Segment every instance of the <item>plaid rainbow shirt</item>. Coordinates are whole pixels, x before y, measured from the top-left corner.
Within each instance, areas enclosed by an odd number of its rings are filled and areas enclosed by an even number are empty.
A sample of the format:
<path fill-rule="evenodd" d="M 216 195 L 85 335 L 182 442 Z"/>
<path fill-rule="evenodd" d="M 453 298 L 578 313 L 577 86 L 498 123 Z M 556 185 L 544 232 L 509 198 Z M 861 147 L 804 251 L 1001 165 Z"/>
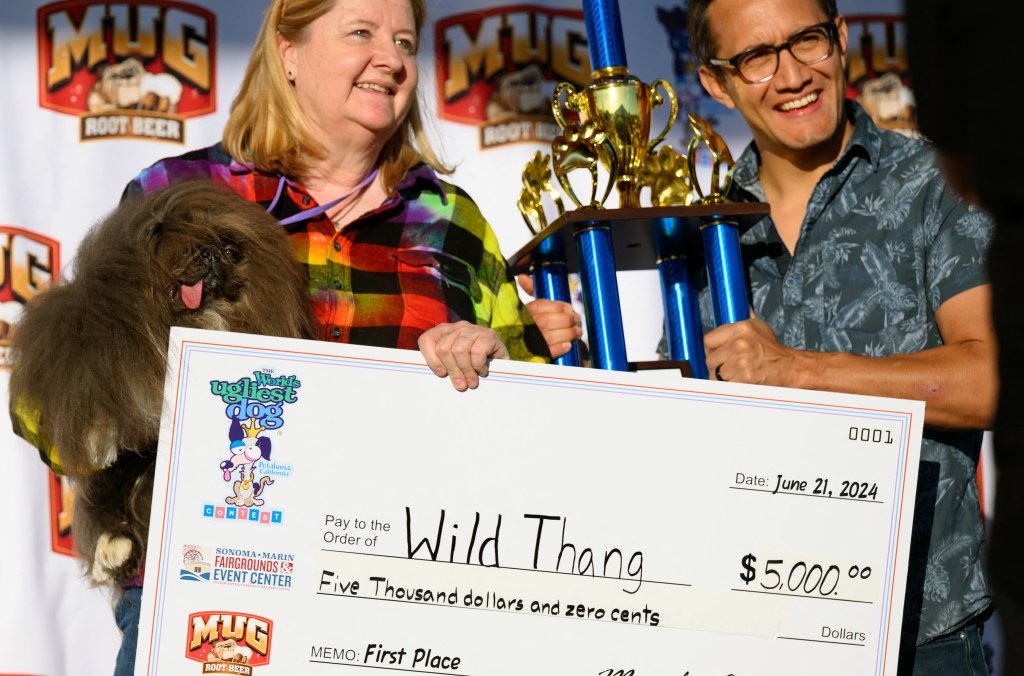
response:
<path fill-rule="evenodd" d="M 283 226 L 287 229 L 297 258 L 308 269 L 313 306 L 323 340 L 414 350 L 421 333 L 439 324 L 464 320 L 495 329 L 515 360 L 543 362 L 550 360 L 544 339 L 521 302 L 498 245 L 497 238 L 471 198 L 457 187 L 443 181 L 426 165 L 415 166 L 397 187 L 397 195 L 337 232 L 331 219 L 319 213 L 307 219 L 296 215 L 319 206 L 302 186 L 282 176 L 257 171 L 234 161 L 220 144 L 160 161 L 140 173 L 127 187 L 125 196 L 155 190 L 187 177 L 208 177 L 233 189 L 245 199 L 266 206 L 277 220 L 301 219 Z"/>
<path fill-rule="evenodd" d="M 125 197 L 153 191 L 187 178 L 208 178 L 229 187 L 245 199 L 262 204 L 277 220 L 285 222 L 296 257 L 309 271 L 311 299 L 322 340 L 416 350 L 419 335 L 438 324 L 465 320 L 494 329 L 506 346 L 513 360 L 547 362 L 550 358 L 546 343 L 521 301 L 493 231 L 471 198 L 464 191 L 442 180 L 425 164 L 413 168 L 397 187 L 397 195 L 337 232 L 330 218 L 316 213 L 308 219 L 297 215 L 319 206 L 301 185 L 279 175 L 259 172 L 234 161 L 219 144 L 160 161 L 141 172 L 126 188 Z M 38 413 L 20 401 L 11 409 L 15 431 L 39 449 L 42 459 L 59 474 L 61 469 L 52 445 L 40 435 Z"/>

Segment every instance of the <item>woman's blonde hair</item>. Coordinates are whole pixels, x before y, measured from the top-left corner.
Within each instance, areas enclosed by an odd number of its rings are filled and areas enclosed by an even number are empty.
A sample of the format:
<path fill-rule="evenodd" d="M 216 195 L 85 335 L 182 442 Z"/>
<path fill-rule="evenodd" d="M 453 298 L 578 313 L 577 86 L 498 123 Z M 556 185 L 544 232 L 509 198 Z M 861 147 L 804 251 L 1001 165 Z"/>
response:
<path fill-rule="evenodd" d="M 265 171 L 278 172 L 294 177 L 304 177 L 311 167 L 309 159 L 323 159 L 327 151 L 323 143 L 314 135 L 301 111 L 292 84 L 286 76 L 278 48 L 278 32 L 288 41 L 301 42 L 308 25 L 331 10 L 338 0 L 274 0 L 267 9 L 238 94 L 234 101 L 223 134 L 224 147 L 234 159 Z M 380 156 L 380 174 L 385 190 L 390 194 L 412 166 L 423 161 L 441 173 L 450 174 L 451 170 L 444 165 L 430 146 L 424 129 L 417 97 L 413 96 L 407 115 L 382 150 Z M 426 20 L 425 0 L 409 0 L 413 12 L 418 39 Z"/>

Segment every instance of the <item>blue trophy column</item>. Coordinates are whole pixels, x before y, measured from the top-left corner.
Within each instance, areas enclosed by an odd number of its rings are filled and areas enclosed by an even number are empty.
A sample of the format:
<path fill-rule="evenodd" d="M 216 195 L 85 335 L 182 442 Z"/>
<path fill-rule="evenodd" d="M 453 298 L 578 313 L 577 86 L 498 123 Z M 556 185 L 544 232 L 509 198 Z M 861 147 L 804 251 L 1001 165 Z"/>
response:
<path fill-rule="evenodd" d="M 737 223 L 716 217 L 706 220 L 701 226 L 701 236 L 705 254 L 708 280 L 716 326 L 746 320 L 750 317 L 739 239 Z"/>
<path fill-rule="evenodd" d="M 573 234 L 576 242 L 592 363 L 594 367 L 606 370 L 627 371 L 629 367 L 626 353 L 624 331 L 618 292 L 610 225 L 602 222 L 589 222 L 576 225 Z"/>
<path fill-rule="evenodd" d="M 703 346 L 703 334 L 696 294 L 690 275 L 688 253 L 686 247 L 686 220 L 677 218 L 663 218 L 653 223 L 656 260 L 661 282 L 665 319 L 665 327 L 670 359 L 688 362 L 693 378 L 707 379 L 708 375 Z"/>
<path fill-rule="evenodd" d="M 583 5 L 584 19 L 588 38 L 591 61 L 591 70 L 595 72 L 612 67 L 627 67 L 623 36 L 619 9 L 617 0 L 584 0 Z"/>
<path fill-rule="evenodd" d="M 534 253 L 535 261 L 531 268 L 531 272 L 534 283 L 535 297 L 545 299 L 572 303 L 568 278 L 568 269 L 564 247 L 560 233 L 556 233 L 540 243 Z M 555 364 L 563 366 L 580 366 L 578 343 L 574 340 L 570 351 L 564 355 L 553 360 Z"/>

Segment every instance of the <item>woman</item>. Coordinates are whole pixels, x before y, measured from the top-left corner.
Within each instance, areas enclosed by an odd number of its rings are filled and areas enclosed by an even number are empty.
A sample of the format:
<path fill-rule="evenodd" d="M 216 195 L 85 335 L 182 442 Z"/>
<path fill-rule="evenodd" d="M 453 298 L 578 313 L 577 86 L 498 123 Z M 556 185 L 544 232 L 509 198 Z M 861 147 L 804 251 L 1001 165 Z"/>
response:
<path fill-rule="evenodd" d="M 434 373 L 449 377 L 458 390 L 476 387 L 491 357 L 544 362 L 550 357 L 544 338 L 519 300 L 494 235 L 475 204 L 464 192 L 437 177 L 449 173 L 432 151 L 424 133 L 416 93 L 418 74 L 415 56 L 426 13 L 423 0 L 275 0 L 268 9 L 220 145 L 159 161 L 141 173 L 127 188 L 126 195 L 153 190 L 189 176 L 206 176 L 229 186 L 245 198 L 263 204 L 289 231 L 297 257 L 309 268 L 313 306 L 325 340 L 421 350 Z M 556 345 L 580 336 L 575 316 L 561 304 L 535 302 L 534 307 Z"/>

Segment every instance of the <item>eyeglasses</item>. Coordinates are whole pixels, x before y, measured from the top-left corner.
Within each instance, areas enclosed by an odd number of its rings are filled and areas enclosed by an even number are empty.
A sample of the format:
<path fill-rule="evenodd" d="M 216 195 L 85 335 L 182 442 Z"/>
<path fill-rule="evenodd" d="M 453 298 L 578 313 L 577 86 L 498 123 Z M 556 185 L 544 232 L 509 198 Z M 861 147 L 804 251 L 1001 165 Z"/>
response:
<path fill-rule="evenodd" d="M 837 31 L 835 25 L 831 20 L 802 29 L 795 33 L 785 42 L 776 46 L 765 45 L 753 47 L 727 59 L 708 58 L 709 65 L 721 67 L 729 66 L 737 71 L 742 80 L 749 84 L 759 84 L 771 80 L 775 75 L 779 66 L 779 55 L 782 50 L 786 50 L 799 62 L 805 65 L 812 65 L 828 59 L 833 53 L 837 37 Z"/>

